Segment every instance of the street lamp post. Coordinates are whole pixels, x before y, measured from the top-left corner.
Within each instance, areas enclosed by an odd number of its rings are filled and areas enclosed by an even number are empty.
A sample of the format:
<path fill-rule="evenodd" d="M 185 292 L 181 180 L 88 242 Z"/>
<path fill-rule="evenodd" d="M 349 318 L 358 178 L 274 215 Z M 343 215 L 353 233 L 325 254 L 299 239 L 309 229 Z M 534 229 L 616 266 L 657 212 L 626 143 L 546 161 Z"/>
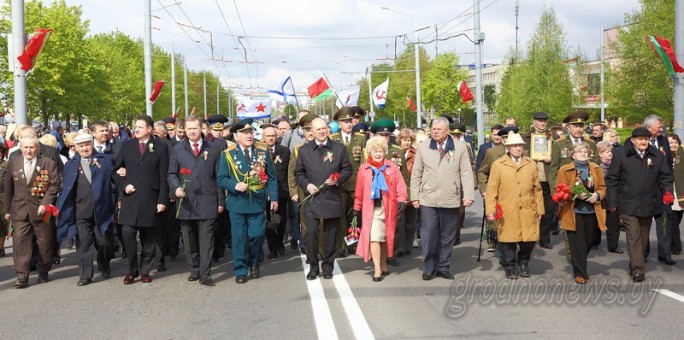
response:
<path fill-rule="evenodd" d="M 385 6 L 382 6 L 381 9 L 390 11 L 402 15 L 412 18 L 414 22 L 414 31 L 416 38 L 414 45 L 415 51 L 414 50 L 415 58 L 415 65 L 416 87 L 416 127 L 420 128 L 422 123 L 421 118 L 421 109 L 422 105 L 421 98 L 421 92 L 420 67 L 419 44 L 420 44 L 418 30 L 417 31 L 416 19 L 414 16 L 395 10 Z"/>

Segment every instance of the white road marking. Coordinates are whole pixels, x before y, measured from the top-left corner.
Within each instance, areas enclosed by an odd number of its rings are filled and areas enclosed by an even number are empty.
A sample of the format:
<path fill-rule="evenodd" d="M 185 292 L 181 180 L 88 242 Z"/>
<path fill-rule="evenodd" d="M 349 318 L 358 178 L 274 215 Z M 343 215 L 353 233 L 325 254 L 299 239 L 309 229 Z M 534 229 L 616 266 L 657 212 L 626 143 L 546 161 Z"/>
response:
<path fill-rule="evenodd" d="M 684 302 L 684 296 L 678 294 L 666 289 L 654 289 L 654 291 L 679 301 L 682 302 Z"/>
<path fill-rule="evenodd" d="M 328 303 L 326 299 L 320 279 L 312 280 L 306 280 L 307 271 L 306 256 L 304 255 L 300 255 L 308 291 L 310 296 L 314 319 L 319 339 L 324 339 L 337 340 L 338 337 Z"/>
<path fill-rule="evenodd" d="M 351 326 L 356 339 L 375 339 L 373 334 L 352 292 L 350 287 L 338 265 L 335 265 L 333 272 L 333 281 L 341 300 L 344 309 Z"/>

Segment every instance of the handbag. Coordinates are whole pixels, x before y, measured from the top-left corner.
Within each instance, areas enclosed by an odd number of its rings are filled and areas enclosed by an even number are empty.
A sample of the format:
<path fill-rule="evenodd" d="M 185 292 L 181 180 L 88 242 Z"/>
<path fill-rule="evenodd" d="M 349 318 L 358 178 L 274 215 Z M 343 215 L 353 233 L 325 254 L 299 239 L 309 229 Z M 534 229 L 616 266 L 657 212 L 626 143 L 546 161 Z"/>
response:
<path fill-rule="evenodd" d="M 271 212 L 271 217 L 268 223 L 267 224 L 267 229 L 272 231 L 276 231 L 277 230 L 279 226 L 281 221 L 281 217 L 280 215 L 275 213 L 276 212 Z"/>

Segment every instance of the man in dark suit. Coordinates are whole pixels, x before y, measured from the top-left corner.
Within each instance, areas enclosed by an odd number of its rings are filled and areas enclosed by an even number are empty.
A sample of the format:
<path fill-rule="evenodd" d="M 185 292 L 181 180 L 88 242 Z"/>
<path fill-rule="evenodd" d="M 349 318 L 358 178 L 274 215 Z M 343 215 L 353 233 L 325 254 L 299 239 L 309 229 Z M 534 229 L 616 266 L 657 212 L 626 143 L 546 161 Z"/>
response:
<path fill-rule="evenodd" d="M 640 127 L 633 130 L 631 140 L 612 159 L 606 178 L 607 195 L 606 200 L 606 210 L 611 211 L 618 209 L 621 213 L 620 218 L 627 228 L 626 237 L 628 245 L 629 263 L 629 271 L 633 282 L 640 282 L 645 280 L 645 253 L 653 217 L 663 214 L 663 193 L 668 192 L 672 193 L 672 169 L 668 164 L 664 155 L 654 146 L 648 144 L 652 133 L 646 128 Z M 656 227 L 661 228 L 662 224 Z"/>
<path fill-rule="evenodd" d="M 477 173 L 484 159 L 486 152 L 492 147 L 497 145 L 501 145 L 501 138 L 498 134 L 499 130 L 500 130 L 504 127 L 499 124 L 494 124 L 490 129 L 490 137 L 491 141 L 483 144 L 479 146 L 476 160 L 475 165 L 475 172 Z"/>
<path fill-rule="evenodd" d="M 326 123 L 322 118 L 317 118 L 312 121 L 311 125 L 314 132 L 314 141 L 301 146 L 294 173 L 297 183 L 304 191 L 313 196 L 306 204 L 306 222 L 308 231 L 306 239 L 308 256 L 310 260 L 310 270 L 307 276 L 307 280 L 315 280 L 322 270 L 324 279 L 332 279 L 336 254 L 337 232 L 343 211 L 339 208 L 343 205 L 341 187 L 352 175 L 353 169 L 345 145 L 333 141 L 328 138 L 328 128 Z M 319 268 L 318 246 L 319 232 L 319 226 L 323 233 L 323 257 L 321 267 Z M 335 173 L 339 174 L 339 178 L 335 179 L 330 177 Z"/>
<path fill-rule="evenodd" d="M 119 180 L 119 190 L 121 194 L 121 206 L 119 219 L 123 227 L 122 233 L 128 254 L 129 265 L 128 272 L 124 279 L 124 284 L 132 284 L 140 273 L 142 283 L 151 283 L 152 279 L 149 274 L 155 252 L 154 235 L 160 216 L 166 209 L 169 203 L 168 186 L 166 179 L 168 167 L 168 152 L 166 144 L 152 136 L 153 122 L 151 118 L 145 115 L 139 115 L 135 123 L 135 137 L 124 142 L 116 161 L 115 169 L 125 169 L 125 177 Z M 136 237 L 139 232 L 142 249 L 139 266 L 137 252 L 137 242 Z"/>
<path fill-rule="evenodd" d="M 197 281 L 204 285 L 212 285 L 211 268 L 217 214 L 224 212 L 226 202 L 224 192 L 217 187 L 216 182 L 219 160 L 222 153 L 215 144 L 209 143 L 201 136 L 201 124 L 197 116 L 189 116 L 185 122 L 187 138 L 175 145 L 171 153 L 167 179 L 170 190 L 175 198 L 178 206 L 177 211 L 171 211 L 180 222 L 187 262 L 190 272 L 189 281 Z M 184 174 L 185 170 L 190 170 L 190 174 Z"/>
<path fill-rule="evenodd" d="M 97 249 L 97 264 L 103 278 L 107 279 L 111 276 L 110 261 L 113 257 L 113 231 L 111 227 L 114 221 L 114 209 L 112 187 L 113 159 L 110 155 L 102 153 L 94 153 L 93 142 L 93 136 L 86 134 L 80 134 L 74 140 L 78 155 L 68 161 L 65 167 L 64 184 L 57 201 L 57 206 L 60 212 L 57 222 L 57 237 L 58 241 L 70 240 L 77 236 L 77 251 L 79 259 L 79 279 L 77 286 L 84 286 L 90 284 L 94 273 L 93 262 L 93 255 Z"/>
<path fill-rule="evenodd" d="M 285 250 L 284 243 L 283 243 L 287 221 L 288 204 L 290 199 L 289 197 L 287 177 L 288 175 L 288 166 L 290 158 L 290 149 L 277 143 L 277 134 L 276 127 L 270 125 L 262 130 L 262 139 L 268 148 L 270 157 L 273 162 L 278 182 L 278 204 L 279 208 L 276 213 L 280 216 L 280 222 L 278 226 L 275 230 L 269 229 L 266 230 L 266 236 L 269 252 L 268 259 L 276 258 L 279 254 L 284 256 Z M 271 220 L 271 213 L 269 209 L 266 216 Z"/>
<path fill-rule="evenodd" d="M 157 238 L 155 242 L 156 246 L 156 255 L 154 261 L 154 265 L 159 272 L 166 272 L 165 258 L 168 254 L 173 260 L 177 257 L 179 250 L 180 228 L 180 223 L 175 219 L 176 203 L 174 193 L 169 190 L 170 195 L 169 204 L 165 212 L 161 214 L 157 228 L 156 234 Z M 154 137 L 165 144 L 169 153 L 169 158 L 174 145 L 173 141 L 169 138 L 168 129 L 168 124 L 163 121 L 158 121 L 154 123 Z"/>
<path fill-rule="evenodd" d="M 23 134 L 20 143 L 20 157 L 10 157 L 6 170 L 3 212 L 5 219 L 11 222 L 14 229 L 13 238 L 13 249 L 15 268 L 17 279 L 14 283 L 15 288 L 24 288 L 28 286 L 28 279 L 33 246 L 33 237 L 35 236 L 40 256 L 40 262 L 37 267 L 39 277 L 37 283 L 49 282 L 48 272 L 52 267 L 55 243 L 55 234 L 52 222 L 44 220 L 44 214 L 48 213 L 48 207 L 54 203 L 60 186 L 60 179 L 55 162 L 48 158 L 39 156 L 39 144 L 35 135 Z"/>
<path fill-rule="evenodd" d="M 240 284 L 247 282 L 248 269 L 252 279 L 257 279 L 260 275 L 260 268 L 258 258 L 262 250 L 265 230 L 265 210 L 278 211 L 278 191 L 276 174 L 267 147 L 262 143 L 254 143 L 253 136 L 252 119 L 247 118 L 231 127 L 238 144 L 232 144 L 224 152 L 219 163 L 218 180 L 219 186 L 227 191 L 229 203 L 228 207 L 231 223 L 233 264 L 236 282 Z"/>

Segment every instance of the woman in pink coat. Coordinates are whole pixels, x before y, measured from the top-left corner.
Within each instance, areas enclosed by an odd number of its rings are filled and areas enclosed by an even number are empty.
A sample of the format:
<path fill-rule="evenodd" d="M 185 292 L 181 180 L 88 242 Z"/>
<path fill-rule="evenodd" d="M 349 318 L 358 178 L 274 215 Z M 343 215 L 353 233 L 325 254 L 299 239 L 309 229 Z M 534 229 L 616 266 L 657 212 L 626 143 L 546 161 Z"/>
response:
<path fill-rule="evenodd" d="M 366 262 L 372 257 L 374 268 L 373 282 L 381 282 L 383 277 L 390 274 L 387 268 L 388 254 L 393 254 L 394 248 L 394 236 L 398 214 L 403 212 L 406 205 L 407 190 L 399 168 L 392 162 L 385 158 L 388 146 L 385 137 L 378 136 L 370 139 L 367 143 L 366 148 L 369 154 L 368 160 L 359 167 L 356 183 L 354 205 L 354 215 L 358 216 L 362 211 L 362 227 L 359 239 L 356 254 L 363 257 Z"/>

